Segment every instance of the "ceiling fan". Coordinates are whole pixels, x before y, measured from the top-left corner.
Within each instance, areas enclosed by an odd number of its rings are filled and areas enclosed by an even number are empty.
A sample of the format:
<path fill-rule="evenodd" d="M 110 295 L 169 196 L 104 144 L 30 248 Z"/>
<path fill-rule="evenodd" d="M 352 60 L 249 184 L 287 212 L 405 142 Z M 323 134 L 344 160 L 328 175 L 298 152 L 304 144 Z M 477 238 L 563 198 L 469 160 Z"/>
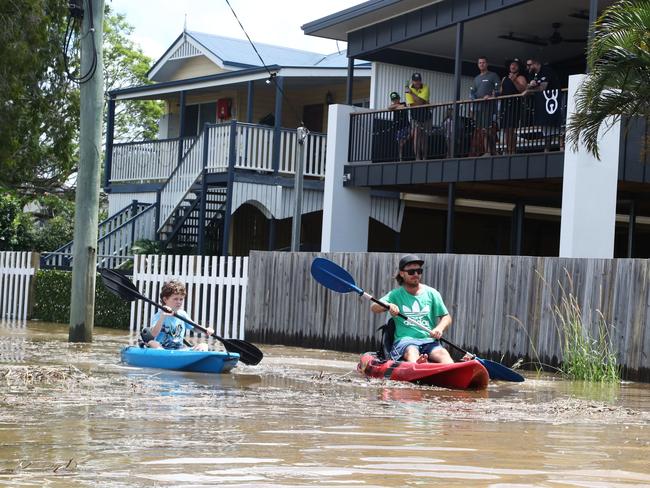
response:
<path fill-rule="evenodd" d="M 498 36 L 498 38 L 536 45 L 543 46 L 556 45 L 564 42 L 575 43 L 586 43 L 586 38 L 564 38 L 559 31 L 559 29 L 563 24 L 556 22 L 551 24 L 553 31 L 551 35 L 547 37 L 543 37 L 532 35 L 510 32 L 507 34 Z"/>

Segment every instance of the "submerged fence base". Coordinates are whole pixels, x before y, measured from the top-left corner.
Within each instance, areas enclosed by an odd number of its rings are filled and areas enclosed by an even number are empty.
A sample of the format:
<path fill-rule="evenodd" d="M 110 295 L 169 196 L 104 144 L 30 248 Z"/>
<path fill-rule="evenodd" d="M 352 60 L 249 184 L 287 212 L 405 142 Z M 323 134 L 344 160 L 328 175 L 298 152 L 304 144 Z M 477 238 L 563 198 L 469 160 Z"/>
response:
<path fill-rule="evenodd" d="M 562 329 L 553 310 L 565 293 L 573 293 L 580 305 L 585 332 L 597 338 L 600 312 L 604 317 L 609 338 L 627 379 L 650 381 L 646 359 L 650 353 L 650 332 L 646 326 L 650 313 L 650 261 L 639 259 L 567 259 L 548 257 L 495 256 L 431 254 L 422 256 L 425 261 L 422 281 L 440 291 L 454 322 L 446 335 L 451 341 L 472 352 L 509 365 L 522 358 L 525 369 L 533 368 L 532 362 L 558 366 L 562 356 Z M 250 279 L 246 313 L 246 333 L 249 340 L 307 347 L 319 347 L 352 352 L 377 349 L 379 341 L 378 327 L 385 321 L 385 316 L 370 313 L 368 302 L 353 294 L 339 294 L 324 288 L 311 278 L 309 269 L 314 256 L 325 256 L 346 268 L 363 289 L 376 296 L 381 296 L 396 286 L 394 278 L 400 255 L 391 253 L 334 253 L 330 254 L 269 252 L 253 251 L 249 259 Z"/>

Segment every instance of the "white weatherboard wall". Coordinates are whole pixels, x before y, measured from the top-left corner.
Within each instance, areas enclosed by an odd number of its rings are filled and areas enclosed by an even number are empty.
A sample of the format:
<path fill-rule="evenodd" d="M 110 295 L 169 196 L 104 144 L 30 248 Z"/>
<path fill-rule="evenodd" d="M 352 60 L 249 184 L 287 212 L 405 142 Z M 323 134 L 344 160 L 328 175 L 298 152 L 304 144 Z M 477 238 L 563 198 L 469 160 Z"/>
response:
<path fill-rule="evenodd" d="M 371 209 L 371 199 L 369 189 L 349 188 L 343 186 L 344 180 L 344 167 L 348 160 L 348 154 L 350 119 L 350 113 L 365 110 L 359 108 L 345 105 L 335 104 L 330 106 L 328 116 L 326 170 L 323 203 L 323 215 L 321 252 L 355 251 L 360 252 L 367 252 L 368 236 L 368 225 Z"/>
<path fill-rule="evenodd" d="M 421 73 L 424 83 L 430 87 L 430 103 L 434 104 L 453 101 L 455 96 L 454 75 L 449 73 L 445 73 L 383 63 L 372 63 L 372 71 L 370 101 L 370 108 L 379 109 L 385 108 L 390 104 L 389 95 L 392 91 L 398 92 L 403 101 L 406 82 L 410 82 L 413 72 Z M 461 99 L 469 99 L 469 88 L 472 82 L 472 78 L 464 75 L 461 79 Z"/>
<path fill-rule="evenodd" d="M 611 119 L 599 132 L 598 144 L 600 152 L 600 160 L 596 159 L 581 143 L 576 152 L 569 147 L 565 149 L 562 200 L 560 243 L 560 257 L 601 258 L 613 258 L 614 249 L 617 185 L 618 179 L 620 133 L 620 122 L 611 123 Z M 574 75 L 569 77 L 567 112 L 567 121 L 575 112 L 575 96 L 586 75 Z"/>

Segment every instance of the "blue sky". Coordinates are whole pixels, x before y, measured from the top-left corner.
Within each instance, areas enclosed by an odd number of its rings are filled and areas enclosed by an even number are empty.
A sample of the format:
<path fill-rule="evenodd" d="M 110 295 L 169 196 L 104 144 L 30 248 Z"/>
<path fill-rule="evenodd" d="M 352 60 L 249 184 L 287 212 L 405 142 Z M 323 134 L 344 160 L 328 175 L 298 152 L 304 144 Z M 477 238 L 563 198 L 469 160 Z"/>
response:
<path fill-rule="evenodd" d="M 244 39 L 245 36 L 224 0 L 106 0 L 113 10 L 125 14 L 128 22 L 135 27 L 132 38 L 143 50 L 147 55 L 155 59 L 159 58 L 181 32 L 186 18 L 188 30 L 192 30 Z M 307 36 L 304 35 L 300 27 L 306 23 L 363 2 L 363 0 L 230 0 L 231 4 L 253 41 L 290 47 L 327 54 L 338 51 L 336 41 Z M 345 43 L 339 41 L 338 48 L 345 49 Z"/>

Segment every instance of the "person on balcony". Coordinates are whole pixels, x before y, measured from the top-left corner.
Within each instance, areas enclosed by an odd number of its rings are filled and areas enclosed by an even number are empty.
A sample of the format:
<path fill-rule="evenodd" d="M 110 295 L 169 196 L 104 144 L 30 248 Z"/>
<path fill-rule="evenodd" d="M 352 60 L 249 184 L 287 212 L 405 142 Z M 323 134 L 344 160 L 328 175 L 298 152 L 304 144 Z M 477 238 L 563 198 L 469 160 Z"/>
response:
<path fill-rule="evenodd" d="M 496 104 L 493 100 L 499 88 L 501 80 L 497 74 L 488 70 L 488 60 L 484 55 L 478 58 L 477 65 L 480 72 L 474 79 L 472 87 L 473 97 L 477 100 L 473 105 L 473 109 L 476 126 L 473 148 L 470 154 L 476 156 L 482 154 L 487 156 L 496 154 Z"/>
<path fill-rule="evenodd" d="M 412 74 L 410 85 L 408 83 L 405 90 L 405 97 L 408 107 L 417 109 L 410 110 L 411 124 L 411 136 L 413 140 L 413 146 L 416 160 L 420 160 L 425 159 L 427 152 L 427 139 L 432 127 L 432 115 L 430 110 L 426 108 L 416 108 L 429 104 L 429 87 L 422 82 L 422 78 L 420 73 L 416 72 Z"/>
<path fill-rule="evenodd" d="M 515 58 L 508 64 L 508 75 L 503 78 L 501 82 L 500 96 L 507 97 L 501 103 L 501 126 L 504 130 L 507 155 L 516 153 L 516 142 L 515 131 L 520 125 L 522 114 L 522 99 L 518 95 L 522 94 L 526 89 L 528 82 L 526 78 L 522 73 L 522 67 L 519 59 Z"/>
<path fill-rule="evenodd" d="M 394 342 L 390 351 L 390 356 L 394 361 L 452 363 L 454 362 L 449 353 L 441 344 L 439 340 L 452 322 L 451 318 L 439 292 L 435 289 L 421 283 L 424 260 L 414 254 L 407 254 L 399 260 L 399 270 L 395 278 L 399 286 L 388 293 L 380 300 L 390 305 L 389 313 L 395 320 Z M 412 320 L 416 321 L 428 329 L 428 333 L 420 328 L 410 325 L 398 316 L 400 312 Z M 370 308 L 373 313 L 386 313 L 386 309 L 379 304 L 373 303 Z"/>
<path fill-rule="evenodd" d="M 395 112 L 393 115 L 393 127 L 396 140 L 398 144 L 399 161 L 403 161 L 403 148 L 410 136 L 410 129 L 408 117 L 408 112 L 406 109 L 406 103 L 400 100 L 400 95 L 394 91 L 390 93 L 390 104 L 387 109 Z"/>
<path fill-rule="evenodd" d="M 537 58 L 529 58 L 527 61 L 527 67 L 529 72 L 530 80 L 524 93 L 534 95 L 534 99 L 533 121 L 536 126 L 540 127 L 544 141 L 544 151 L 548 153 L 552 142 L 558 143 L 561 149 L 563 145 L 563 140 L 560 127 L 561 123 L 561 100 L 560 83 L 558 78 L 554 71 L 547 65 L 542 65 L 542 62 Z"/>

